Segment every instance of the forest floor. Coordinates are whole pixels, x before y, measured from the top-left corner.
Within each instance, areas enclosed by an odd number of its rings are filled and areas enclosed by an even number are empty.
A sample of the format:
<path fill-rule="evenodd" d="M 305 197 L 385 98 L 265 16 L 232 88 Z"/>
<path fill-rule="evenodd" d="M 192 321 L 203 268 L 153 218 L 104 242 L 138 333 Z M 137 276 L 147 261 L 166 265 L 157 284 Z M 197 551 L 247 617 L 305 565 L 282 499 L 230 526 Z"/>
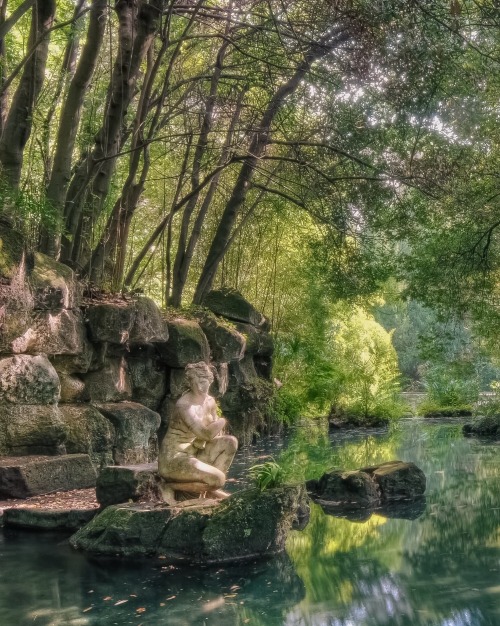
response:
<path fill-rule="evenodd" d="M 88 489 L 83 489 L 60 492 L 56 492 L 32 497 L 25 499 L 14 499 L 0 500 L 0 516 L 4 508 L 30 508 L 34 509 L 67 510 L 69 509 L 82 510 L 100 507 L 96 499 L 96 493 L 93 487 Z"/>

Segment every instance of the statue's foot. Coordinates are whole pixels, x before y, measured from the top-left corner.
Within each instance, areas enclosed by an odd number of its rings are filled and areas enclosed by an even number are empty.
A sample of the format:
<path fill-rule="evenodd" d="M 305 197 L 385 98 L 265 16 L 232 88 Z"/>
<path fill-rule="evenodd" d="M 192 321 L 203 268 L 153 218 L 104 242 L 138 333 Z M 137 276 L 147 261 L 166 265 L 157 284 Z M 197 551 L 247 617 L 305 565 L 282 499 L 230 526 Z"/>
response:
<path fill-rule="evenodd" d="M 208 491 L 206 494 L 207 499 L 208 498 L 221 500 L 227 498 L 230 494 L 224 491 L 219 489 L 219 490 Z"/>

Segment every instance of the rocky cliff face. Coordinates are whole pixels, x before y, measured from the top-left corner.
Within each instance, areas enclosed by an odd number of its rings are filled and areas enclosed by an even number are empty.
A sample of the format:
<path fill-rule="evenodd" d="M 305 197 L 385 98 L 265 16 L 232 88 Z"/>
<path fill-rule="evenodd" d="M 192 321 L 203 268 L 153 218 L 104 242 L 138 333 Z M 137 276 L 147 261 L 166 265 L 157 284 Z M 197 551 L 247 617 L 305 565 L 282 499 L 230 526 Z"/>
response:
<path fill-rule="evenodd" d="M 218 398 L 231 430 L 243 444 L 250 442 L 255 432 L 267 426 L 267 409 L 272 392 L 271 374 L 273 346 L 266 319 L 237 292 L 213 291 L 207 301 L 207 307 L 187 316 L 160 311 L 153 301 L 147 298 L 84 298 L 81 285 L 70 269 L 41 254 L 27 255 L 21 237 L 0 225 L 0 455 L 88 454 L 96 466 L 151 462 L 157 457 L 158 440 L 165 431 L 173 405 L 185 387 L 184 366 L 202 360 L 212 364 L 217 375 L 212 392 Z"/>

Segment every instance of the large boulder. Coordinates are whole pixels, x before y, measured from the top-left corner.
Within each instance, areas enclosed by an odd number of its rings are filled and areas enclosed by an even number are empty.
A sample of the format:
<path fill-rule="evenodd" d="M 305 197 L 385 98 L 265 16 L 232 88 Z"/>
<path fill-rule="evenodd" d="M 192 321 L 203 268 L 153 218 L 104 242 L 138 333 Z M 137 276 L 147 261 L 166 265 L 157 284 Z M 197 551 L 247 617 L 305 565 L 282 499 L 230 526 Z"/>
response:
<path fill-rule="evenodd" d="M 32 356 L 22 355 L 0 360 L 0 405 L 6 403 L 39 405 L 54 404 L 58 402 L 60 394 L 60 381 L 54 368 L 45 355 Z"/>
<path fill-rule="evenodd" d="M 176 318 L 168 321 L 169 338 L 167 342 L 159 345 L 158 350 L 162 361 L 170 367 L 175 368 L 183 368 L 190 363 L 194 363 L 202 361 L 208 362 L 210 354 L 210 348 L 206 337 L 201 329 L 200 325 L 196 321 L 180 318 Z"/>
<path fill-rule="evenodd" d="M 44 353 L 52 355 L 67 355 L 78 356 L 86 350 L 86 338 L 82 315 L 80 311 L 62 309 L 58 311 L 37 310 L 33 312 L 30 325 L 27 331 L 12 343 L 12 350 L 16 353 L 28 353 L 33 354 Z"/>
<path fill-rule="evenodd" d="M 407 513 L 398 512 L 391 506 L 400 503 L 404 504 L 421 499 L 425 492 L 426 486 L 426 479 L 424 473 L 413 463 L 396 460 L 352 471 L 346 471 L 336 470 L 325 473 L 319 480 L 310 480 L 307 484 L 308 494 L 329 512 L 333 509 L 345 511 L 374 509 L 380 510 L 382 515 L 387 510 L 390 517 L 405 517 Z M 408 513 L 413 515 L 415 511 Z M 369 513 L 364 517 L 369 517 Z"/>
<path fill-rule="evenodd" d="M 60 412 L 56 405 L 11 405 L 7 404 L 0 407 L 0 454 L 25 455 L 47 454 L 52 455 L 65 453 L 66 430 L 62 421 Z"/>
<path fill-rule="evenodd" d="M 156 556 L 172 561 L 180 560 L 197 563 L 222 563 L 266 557 L 284 550 L 287 535 L 296 521 L 299 510 L 303 508 L 306 497 L 304 486 L 287 486 L 262 492 L 256 489 L 247 490 L 233 495 L 220 503 L 212 500 L 191 500 L 174 506 L 147 504 L 122 504 L 108 507 L 71 538 L 70 542 L 74 547 L 94 555 L 134 558 L 138 556 Z"/>
<path fill-rule="evenodd" d="M 265 490 L 251 489 L 240 492 L 223 501 L 210 517 L 203 533 L 204 561 L 214 563 L 249 559 L 263 557 L 283 551 L 288 533 L 296 523 L 299 513 L 303 510 L 307 497 L 304 486 L 298 485 Z"/>
<path fill-rule="evenodd" d="M 132 386 L 128 366 L 125 357 L 116 357 L 114 358 L 106 358 L 102 368 L 82 375 L 82 379 L 85 384 L 85 392 L 88 399 L 92 402 L 115 402 L 132 399 Z"/>
<path fill-rule="evenodd" d="M 66 451 L 73 454 L 78 453 L 84 453 L 89 455 L 92 461 L 97 468 L 113 463 L 113 451 L 115 439 L 115 429 L 109 420 L 104 417 L 95 407 L 87 404 L 66 404 L 60 406 L 59 410 L 66 434 L 65 443 Z"/>
<path fill-rule="evenodd" d="M 486 416 L 479 416 L 472 422 L 463 425 L 463 433 L 468 436 L 473 435 L 488 437 L 496 437 L 500 436 L 500 415 L 490 415 Z"/>
<path fill-rule="evenodd" d="M 217 362 L 227 363 L 231 361 L 238 361 L 242 359 L 246 349 L 246 341 L 244 335 L 235 328 L 234 324 L 222 319 L 207 311 L 203 311 L 197 315 L 197 319 L 203 332 L 207 338 L 211 351 L 212 359 Z"/>
<path fill-rule="evenodd" d="M 161 420 L 159 414 L 138 403 L 130 402 L 122 402 L 120 403 L 106 403 L 96 405 L 98 409 L 113 425 L 115 429 L 115 438 L 113 452 L 115 464 L 122 465 L 147 463 L 157 456 L 158 450 L 156 433 L 160 425 Z"/>
<path fill-rule="evenodd" d="M 132 400 L 136 401 L 155 411 L 158 410 L 167 392 L 167 370 L 157 357 L 155 351 L 151 349 L 151 346 L 146 345 L 144 346 L 138 346 L 132 350 L 127 360 L 132 387 Z"/>
<path fill-rule="evenodd" d="M 34 253 L 34 266 L 29 276 L 29 280 L 34 298 L 34 305 L 35 309 L 49 310 L 53 311 L 63 309 L 76 309 L 81 305 L 82 288 L 74 272 L 67 266 L 42 253 Z"/>
<path fill-rule="evenodd" d="M 78 455 L 67 455 L 56 457 L 31 456 L 25 457 L 6 457 L 0 458 L 0 497 L 11 498 L 26 498 L 55 491 L 64 491 L 88 488 L 95 486 L 96 480 L 96 473 L 88 455 L 80 454 Z"/>
<path fill-rule="evenodd" d="M 148 298 L 140 298 L 139 300 L 93 304 L 87 308 L 86 317 L 91 340 L 95 342 L 107 342 L 121 345 L 162 342 L 168 340 L 168 332 L 167 327 L 156 304 Z"/>
<path fill-rule="evenodd" d="M 133 501 L 145 500 L 154 501 L 162 498 L 158 485 L 157 462 L 136 465 L 120 466 L 108 466 L 103 468 L 98 477 L 96 487 L 96 494 L 97 500 L 102 507 Z"/>
<path fill-rule="evenodd" d="M 204 306 L 217 315 L 232 320 L 245 323 L 268 330 L 269 325 L 265 317 L 242 296 L 237 290 L 225 289 L 213 290 L 208 293 L 203 302 Z"/>
<path fill-rule="evenodd" d="M 376 506 L 380 500 L 380 493 L 376 484 L 366 472 L 357 470 L 351 471 L 343 471 L 339 470 L 326 473 L 321 477 L 319 481 L 312 481 L 308 483 L 308 489 L 314 492 L 315 497 L 321 502 L 326 502 L 331 505 L 340 506 L 344 508 L 368 508 Z"/>
<path fill-rule="evenodd" d="M 10 281 L 18 274 L 20 268 L 24 266 L 26 262 L 26 250 L 24 237 L 19 233 L 6 224 L 0 221 L 0 278 Z"/>
<path fill-rule="evenodd" d="M 424 495 L 426 488 L 426 478 L 424 472 L 412 462 L 404 462 L 397 460 L 370 467 L 364 468 L 361 471 L 370 475 L 377 485 L 380 491 L 383 503 L 388 502 L 418 498 Z"/>

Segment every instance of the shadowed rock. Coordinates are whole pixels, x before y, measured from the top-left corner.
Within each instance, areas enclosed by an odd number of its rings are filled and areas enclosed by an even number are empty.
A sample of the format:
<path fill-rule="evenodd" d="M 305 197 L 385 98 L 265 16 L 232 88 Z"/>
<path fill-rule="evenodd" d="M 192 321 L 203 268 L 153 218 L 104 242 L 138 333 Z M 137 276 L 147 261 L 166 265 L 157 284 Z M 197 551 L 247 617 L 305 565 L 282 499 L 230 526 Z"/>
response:
<path fill-rule="evenodd" d="M 495 437 L 500 436 L 500 415 L 492 415 L 488 416 L 478 416 L 473 422 L 465 424 L 463 427 L 463 433 L 468 436 L 473 435 L 489 437 Z"/>

